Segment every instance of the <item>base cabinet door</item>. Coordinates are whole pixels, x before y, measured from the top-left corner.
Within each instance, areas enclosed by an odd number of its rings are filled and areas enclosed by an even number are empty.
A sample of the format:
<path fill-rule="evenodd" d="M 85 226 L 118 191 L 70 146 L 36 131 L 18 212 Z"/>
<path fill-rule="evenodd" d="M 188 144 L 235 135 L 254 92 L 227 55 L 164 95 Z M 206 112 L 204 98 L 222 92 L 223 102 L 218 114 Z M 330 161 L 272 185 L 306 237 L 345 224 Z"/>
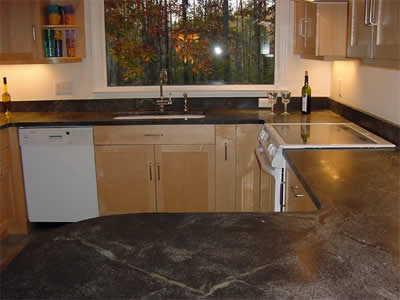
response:
<path fill-rule="evenodd" d="M 6 237 L 8 233 L 8 226 L 10 219 L 14 217 L 14 213 L 12 205 L 12 180 L 10 168 L 2 162 L 0 160 L 0 239 Z M 7 150 L 2 150 L 5 151 Z"/>
<path fill-rule="evenodd" d="M 229 212 L 236 211 L 236 190 L 235 192 L 236 172 L 236 125 L 217 125 L 216 128 L 216 211 L 221 212 Z"/>
<path fill-rule="evenodd" d="M 154 145 L 108 145 L 106 146 L 95 146 L 97 184 L 100 215 L 105 215 L 156 211 L 155 190 L 154 155 Z"/>
<path fill-rule="evenodd" d="M 255 154 L 255 150 L 258 145 L 258 135 L 262 125 L 246 124 L 237 125 L 236 132 L 236 159 L 237 157 L 236 166 L 236 209 L 239 211 L 260 211 L 260 182 L 261 170 Z"/>
<path fill-rule="evenodd" d="M 215 211 L 215 145 L 155 145 L 156 174 L 157 212 L 200 212 Z"/>

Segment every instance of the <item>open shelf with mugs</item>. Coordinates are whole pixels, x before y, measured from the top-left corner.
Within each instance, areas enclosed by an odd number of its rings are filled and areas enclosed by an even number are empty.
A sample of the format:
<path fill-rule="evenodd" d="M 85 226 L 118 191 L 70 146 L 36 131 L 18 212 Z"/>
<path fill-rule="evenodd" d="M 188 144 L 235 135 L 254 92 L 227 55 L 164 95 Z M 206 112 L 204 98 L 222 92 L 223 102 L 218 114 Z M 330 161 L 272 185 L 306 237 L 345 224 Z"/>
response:
<path fill-rule="evenodd" d="M 40 0 L 40 24 L 42 51 L 42 57 L 49 63 L 63 63 L 80 62 L 85 55 L 84 14 L 84 5 L 83 0 L 54 0 L 48 1 Z"/>
<path fill-rule="evenodd" d="M 40 64 L 69 63 L 80 62 L 86 55 L 85 30 L 84 5 L 84 0 L 0 0 L 0 46 L 0 64 Z"/>

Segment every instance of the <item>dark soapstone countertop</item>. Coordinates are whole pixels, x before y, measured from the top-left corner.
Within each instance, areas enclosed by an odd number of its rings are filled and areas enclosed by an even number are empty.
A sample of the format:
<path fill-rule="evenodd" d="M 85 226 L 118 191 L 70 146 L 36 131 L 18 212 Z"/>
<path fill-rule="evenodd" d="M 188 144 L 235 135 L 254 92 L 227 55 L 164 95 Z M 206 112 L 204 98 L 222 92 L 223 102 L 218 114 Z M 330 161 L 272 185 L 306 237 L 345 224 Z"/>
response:
<path fill-rule="evenodd" d="M 328 150 L 285 150 L 284 154 L 287 161 L 312 197 L 321 204 L 321 217 L 325 218 L 331 216 L 344 219 L 339 230 L 345 230 L 348 237 L 391 254 L 399 261 L 400 251 L 400 149 L 396 149 Z"/>
<path fill-rule="evenodd" d="M 122 115 L 142 113 L 138 111 L 134 112 L 13 112 L 9 118 L 5 117 L 4 113 L 0 113 L 0 128 L 3 128 L 12 126 L 16 127 L 27 126 L 73 126 L 118 125 L 149 125 L 154 124 L 163 125 L 186 124 L 262 124 L 265 122 L 346 122 L 343 118 L 329 110 L 323 110 L 315 111 L 310 115 L 304 115 L 296 111 L 287 116 L 282 115 L 278 113 L 274 116 L 270 116 L 270 110 L 245 110 L 241 109 L 227 110 L 224 109 L 220 110 L 210 110 L 203 112 L 195 111 L 190 113 L 196 114 L 203 113 L 207 116 L 202 119 L 190 119 L 186 120 L 182 119 L 146 120 L 114 120 L 113 117 Z"/>
<path fill-rule="evenodd" d="M 306 187 L 320 201 L 322 209 L 314 213 L 245 213 L 131 214 L 98 218 L 64 226 L 52 231 L 38 235 L 0 275 L 0 297 L 5 298 L 58 298 L 75 299 L 79 298 L 186 299 L 190 298 L 227 299 L 400 299 L 400 183 L 399 178 L 400 150 L 292 150 L 284 152 L 288 161 Z"/>

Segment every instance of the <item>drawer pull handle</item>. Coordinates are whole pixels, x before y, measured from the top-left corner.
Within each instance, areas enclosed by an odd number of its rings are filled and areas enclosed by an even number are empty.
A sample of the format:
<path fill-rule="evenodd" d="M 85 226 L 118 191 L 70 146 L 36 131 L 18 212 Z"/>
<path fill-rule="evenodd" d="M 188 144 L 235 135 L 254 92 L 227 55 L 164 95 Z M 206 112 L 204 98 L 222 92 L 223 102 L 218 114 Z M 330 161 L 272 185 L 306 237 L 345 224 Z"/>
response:
<path fill-rule="evenodd" d="M 301 198 L 306 196 L 303 194 L 296 194 L 296 190 L 300 187 L 296 185 L 292 185 L 291 188 L 294 194 L 294 196 L 297 198 Z"/>
<path fill-rule="evenodd" d="M 33 41 L 36 41 L 36 26 L 34 25 L 32 25 L 32 37 Z"/>
<path fill-rule="evenodd" d="M 224 147 L 225 145 L 225 161 L 229 160 L 228 159 L 228 156 L 227 158 L 228 154 L 228 152 L 227 154 L 228 148 L 227 150 L 228 146 L 226 142 L 225 143 Z"/>
<path fill-rule="evenodd" d="M 152 176 L 153 178 L 152 173 L 152 165 L 150 162 L 149 167 L 149 171 L 150 181 L 152 181 Z"/>
<path fill-rule="evenodd" d="M 164 135 L 162 134 L 144 134 L 144 136 L 149 137 L 160 137 Z"/>

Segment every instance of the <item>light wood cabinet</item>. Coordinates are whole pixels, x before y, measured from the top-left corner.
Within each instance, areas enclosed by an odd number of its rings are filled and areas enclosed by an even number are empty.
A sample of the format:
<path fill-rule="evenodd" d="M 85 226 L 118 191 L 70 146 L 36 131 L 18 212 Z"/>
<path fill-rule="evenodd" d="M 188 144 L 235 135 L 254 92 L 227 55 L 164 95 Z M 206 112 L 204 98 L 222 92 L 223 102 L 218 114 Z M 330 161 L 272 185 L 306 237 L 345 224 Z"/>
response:
<path fill-rule="evenodd" d="M 8 152 L 7 156 L 9 160 L 8 179 L 10 183 L 8 186 L 11 190 L 10 194 L 11 199 L 7 205 L 8 207 L 8 230 L 10 234 L 27 234 L 30 230 L 30 225 L 28 219 L 25 195 L 25 191 L 20 148 L 19 144 L 18 131 L 17 127 L 11 127 L 6 130 L 8 138 Z"/>
<path fill-rule="evenodd" d="M 15 63 L 32 63 L 39 59 L 39 48 L 37 31 L 39 30 L 39 15 L 38 2 L 30 0 L 21 0 L 17 1 L 13 0 L 0 0 L 0 64 Z"/>
<path fill-rule="evenodd" d="M 309 212 L 316 211 L 317 208 L 310 196 L 305 189 L 298 178 L 290 167 L 291 166 L 287 166 L 286 171 L 287 171 L 286 178 L 286 207 L 285 212 Z"/>
<path fill-rule="evenodd" d="M 216 128 L 216 211 L 223 212 L 227 212 L 236 211 L 236 125 L 217 125 Z"/>
<path fill-rule="evenodd" d="M 96 171 L 98 191 L 99 210 L 101 215 L 106 215 L 139 212 L 152 212 L 156 211 L 155 185 L 154 166 L 154 146 L 150 145 L 110 145 L 106 146 L 95 146 L 96 166 Z"/>
<path fill-rule="evenodd" d="M 66 1 L 62 0 L 0 0 L 0 64 L 44 64 L 63 63 L 80 62 L 86 54 L 84 11 L 84 0 L 70 0 Z M 71 25 L 48 25 L 47 6 L 50 4 L 64 5 L 69 4 L 74 7 L 75 24 Z M 57 30 L 62 31 L 63 57 L 45 57 L 43 30 Z M 66 38 L 65 30 L 70 30 L 74 31 L 76 53 L 74 57 L 67 57 Z"/>
<path fill-rule="evenodd" d="M 157 212 L 202 212 L 215 211 L 215 145 L 155 145 L 156 170 Z"/>
<path fill-rule="evenodd" d="M 8 234 L 25 234 L 29 232 L 29 224 L 27 215 L 22 168 L 17 128 L 0 129 L 0 238 Z"/>
<path fill-rule="evenodd" d="M 11 175 L 9 157 L 9 153 L 8 148 L 3 148 L 0 152 L 0 239 L 6 237 L 8 233 L 8 227 L 9 219 L 15 214 L 12 210 L 12 179 Z"/>
<path fill-rule="evenodd" d="M 351 11 L 348 39 L 348 46 L 347 53 L 349 57 L 357 58 L 361 58 L 362 62 L 367 64 L 386 67 L 396 68 L 400 68 L 400 37 L 399 33 L 400 29 L 400 2 L 396 0 L 379 1 L 373 0 L 368 1 L 358 0 L 350 0 L 349 6 Z"/>
<path fill-rule="evenodd" d="M 236 209 L 239 211 L 260 211 L 260 179 L 261 169 L 255 154 L 255 149 L 258 144 L 258 134 L 262 126 L 263 125 L 245 124 L 236 125 Z"/>
<path fill-rule="evenodd" d="M 344 58 L 346 55 L 346 43 L 347 15 L 348 8 L 346 2 L 328 2 L 324 3 L 319 1 L 316 3 L 309 2 L 302 0 L 295 0 L 295 20 L 294 53 L 299 54 L 306 58 L 335 58 L 339 57 Z"/>
<path fill-rule="evenodd" d="M 132 212 L 155 211 L 160 212 L 255 211 L 273 211 L 273 183 L 270 178 L 264 178 L 255 155 L 255 149 L 258 144 L 258 134 L 262 124 L 241 124 L 237 125 L 171 125 L 167 126 L 157 125 L 131 126 L 99 126 L 94 128 L 94 134 L 99 205 L 101 215 Z"/>
<path fill-rule="evenodd" d="M 102 215 L 132 212 L 190 212 L 196 212 L 215 211 L 215 125 L 180 125 L 174 126 L 146 125 L 144 126 L 110 126 L 94 127 L 94 133 L 98 192 L 100 212 Z"/>

